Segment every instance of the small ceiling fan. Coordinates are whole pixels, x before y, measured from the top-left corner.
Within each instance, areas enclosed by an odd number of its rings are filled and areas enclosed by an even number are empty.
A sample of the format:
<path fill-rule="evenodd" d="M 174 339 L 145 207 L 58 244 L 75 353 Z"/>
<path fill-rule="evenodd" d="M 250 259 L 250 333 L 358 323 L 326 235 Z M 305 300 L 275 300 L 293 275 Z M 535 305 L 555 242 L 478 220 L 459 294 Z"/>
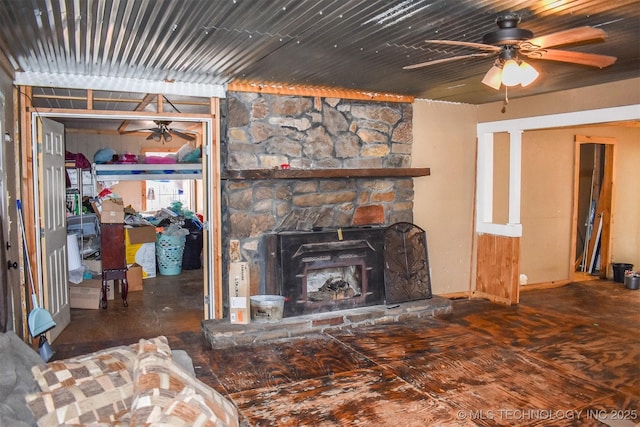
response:
<path fill-rule="evenodd" d="M 428 61 L 403 67 L 403 69 L 408 70 L 459 60 L 477 57 L 489 57 L 498 56 L 493 65 L 483 78 L 483 83 L 497 90 L 503 83 L 505 86 L 528 85 L 538 77 L 538 72 L 532 67 L 521 59 L 521 55 L 530 59 L 548 60 L 572 63 L 602 68 L 614 64 L 617 58 L 610 56 L 548 48 L 588 42 L 602 41 L 606 38 L 606 34 L 603 30 L 585 26 L 561 31 L 534 38 L 533 32 L 518 27 L 520 16 L 515 13 L 508 13 L 497 18 L 496 22 L 498 29 L 483 36 L 482 43 L 447 40 L 426 40 L 425 43 L 459 46 L 481 50 L 482 52 L 456 56 Z"/>
<path fill-rule="evenodd" d="M 146 138 L 146 140 L 154 140 L 158 142 L 162 141 L 167 142 L 171 141 L 173 136 L 179 137 L 188 141 L 194 141 L 195 137 L 184 132 L 169 127 L 171 121 L 154 120 L 154 122 L 157 126 L 154 128 L 142 129 L 123 132 L 125 133 L 148 132 L 152 132 Z"/>

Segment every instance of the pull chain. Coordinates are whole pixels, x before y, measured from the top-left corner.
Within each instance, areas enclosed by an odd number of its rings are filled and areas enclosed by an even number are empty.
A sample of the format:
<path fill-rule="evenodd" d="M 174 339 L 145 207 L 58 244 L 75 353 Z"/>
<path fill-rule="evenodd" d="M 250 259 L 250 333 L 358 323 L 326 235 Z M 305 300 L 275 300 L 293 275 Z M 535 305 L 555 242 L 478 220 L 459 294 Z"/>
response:
<path fill-rule="evenodd" d="M 505 98 L 503 102 L 503 106 L 500 112 L 504 114 L 506 111 L 506 107 L 509 101 L 508 98 L 508 86 L 505 86 Z"/>

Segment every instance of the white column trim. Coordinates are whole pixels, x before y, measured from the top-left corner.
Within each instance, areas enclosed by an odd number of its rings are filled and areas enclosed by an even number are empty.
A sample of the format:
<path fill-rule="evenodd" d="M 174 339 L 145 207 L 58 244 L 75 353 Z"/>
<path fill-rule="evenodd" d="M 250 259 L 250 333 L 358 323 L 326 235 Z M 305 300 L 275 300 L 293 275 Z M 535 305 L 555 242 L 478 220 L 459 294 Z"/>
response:
<path fill-rule="evenodd" d="M 508 132 L 510 133 L 509 177 L 509 201 L 508 224 L 513 225 L 520 224 L 521 202 L 521 183 L 522 147 L 522 130 Z"/>
<path fill-rule="evenodd" d="M 522 226 L 520 222 L 521 198 L 522 133 L 527 130 L 531 130 L 622 121 L 640 119 L 640 104 L 541 116 L 482 123 L 477 124 L 477 140 L 478 148 L 477 171 L 476 210 L 476 232 L 511 237 L 520 237 L 522 233 Z M 510 132 L 509 199 L 509 213 L 508 224 L 497 224 L 492 222 L 493 190 L 493 135 L 499 132 Z"/>

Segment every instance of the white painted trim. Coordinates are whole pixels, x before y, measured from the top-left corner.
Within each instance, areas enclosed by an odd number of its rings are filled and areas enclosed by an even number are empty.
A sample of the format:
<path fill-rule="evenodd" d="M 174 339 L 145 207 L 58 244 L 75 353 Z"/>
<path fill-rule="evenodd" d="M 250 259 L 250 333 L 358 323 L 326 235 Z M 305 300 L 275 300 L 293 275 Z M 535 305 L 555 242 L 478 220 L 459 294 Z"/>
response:
<path fill-rule="evenodd" d="M 509 179 L 509 199 L 508 224 L 520 224 L 521 181 L 522 145 L 522 131 L 514 131 L 510 133 L 510 150 Z"/>
<path fill-rule="evenodd" d="M 521 201 L 521 189 L 522 135 L 523 131 L 631 120 L 640 120 L 640 104 L 549 115 L 482 123 L 478 123 L 477 128 L 478 148 L 477 171 L 476 232 L 512 237 L 520 237 L 522 233 L 522 227 L 520 223 Z M 493 194 L 493 134 L 500 132 L 510 132 L 509 201 L 509 224 L 494 224 L 492 216 Z"/>
<path fill-rule="evenodd" d="M 478 135 L 484 133 L 506 132 L 519 130 L 521 131 L 591 124 L 631 120 L 640 119 L 640 104 L 624 106 L 557 114 L 491 122 L 478 123 L 477 128 Z"/>
<path fill-rule="evenodd" d="M 156 81 L 140 79 L 66 74 L 31 72 L 16 72 L 14 84 L 19 85 L 39 87 L 50 87 L 125 92 L 148 93 L 159 93 L 169 95 L 176 95 L 200 97 L 207 97 L 226 98 L 226 87 L 222 85 L 197 83 Z"/>
<path fill-rule="evenodd" d="M 477 202 L 476 206 L 477 212 L 477 222 L 491 223 L 493 216 L 492 210 L 493 190 L 493 146 L 494 148 L 493 134 L 489 133 L 487 134 L 478 135 L 478 148 L 477 171 Z"/>
<path fill-rule="evenodd" d="M 476 232 L 509 237 L 522 237 L 522 224 L 503 224 L 483 223 L 485 222 L 477 224 Z"/>

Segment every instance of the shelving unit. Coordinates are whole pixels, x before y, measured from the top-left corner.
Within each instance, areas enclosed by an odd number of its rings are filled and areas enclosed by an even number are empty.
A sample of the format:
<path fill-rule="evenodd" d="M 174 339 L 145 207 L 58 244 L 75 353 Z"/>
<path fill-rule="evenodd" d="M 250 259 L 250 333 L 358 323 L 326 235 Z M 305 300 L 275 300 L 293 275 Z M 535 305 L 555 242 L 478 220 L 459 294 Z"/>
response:
<path fill-rule="evenodd" d="M 65 166 L 71 185 L 66 188 L 67 203 L 71 202 L 73 206 L 72 212 L 74 215 L 67 218 L 67 232 L 78 235 L 78 244 L 82 258 L 100 250 L 99 244 L 97 244 L 99 236 L 99 229 L 97 217 L 93 214 L 87 214 L 83 212 L 82 205 L 85 196 L 93 196 L 95 193 L 95 183 L 91 171 L 87 169 L 77 168 L 74 163 L 66 163 Z"/>
<path fill-rule="evenodd" d="M 177 164 L 92 164 L 92 173 L 95 180 L 99 182 L 104 181 L 128 181 L 178 179 L 202 179 L 202 165 L 199 163 L 179 163 Z"/>

